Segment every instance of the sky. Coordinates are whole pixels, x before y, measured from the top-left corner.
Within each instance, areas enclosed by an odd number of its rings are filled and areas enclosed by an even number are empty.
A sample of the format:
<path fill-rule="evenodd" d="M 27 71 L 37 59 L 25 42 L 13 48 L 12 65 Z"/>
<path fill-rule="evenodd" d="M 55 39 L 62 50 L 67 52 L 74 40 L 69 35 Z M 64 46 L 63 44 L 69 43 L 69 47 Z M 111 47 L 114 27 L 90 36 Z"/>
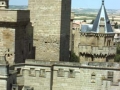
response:
<path fill-rule="evenodd" d="M 99 9 L 101 5 L 102 1 L 103 0 L 72 0 L 72 8 L 90 8 Z M 120 9 L 120 0 L 105 0 L 105 7 L 108 9 Z M 10 0 L 10 5 L 28 5 L 28 0 Z"/>

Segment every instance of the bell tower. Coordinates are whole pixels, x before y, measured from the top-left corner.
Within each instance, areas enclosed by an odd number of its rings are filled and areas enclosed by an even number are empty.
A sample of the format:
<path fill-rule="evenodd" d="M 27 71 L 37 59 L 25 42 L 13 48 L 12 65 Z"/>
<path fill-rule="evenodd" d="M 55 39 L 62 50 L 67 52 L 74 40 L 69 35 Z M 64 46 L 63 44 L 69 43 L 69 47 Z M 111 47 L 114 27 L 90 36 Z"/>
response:
<path fill-rule="evenodd" d="M 8 5 L 9 1 L 10 0 L 0 0 L 0 9 L 7 9 L 9 7 L 9 3 Z"/>

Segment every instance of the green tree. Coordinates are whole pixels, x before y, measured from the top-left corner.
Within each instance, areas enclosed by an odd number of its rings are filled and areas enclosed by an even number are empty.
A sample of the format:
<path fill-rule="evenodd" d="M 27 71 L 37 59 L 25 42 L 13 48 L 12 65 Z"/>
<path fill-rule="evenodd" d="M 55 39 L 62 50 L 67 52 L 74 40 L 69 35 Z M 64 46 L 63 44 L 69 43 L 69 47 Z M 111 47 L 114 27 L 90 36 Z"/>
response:
<path fill-rule="evenodd" d="M 116 21 L 114 28 L 117 29 L 118 29 L 118 23 Z"/>
<path fill-rule="evenodd" d="M 120 55 L 118 54 L 116 54 L 115 58 L 115 62 L 120 62 Z"/>
<path fill-rule="evenodd" d="M 114 59 L 115 59 L 115 62 L 120 62 L 120 46 L 117 46 L 117 53 Z"/>
<path fill-rule="evenodd" d="M 72 50 L 71 55 L 70 62 L 79 62 L 79 58 Z"/>

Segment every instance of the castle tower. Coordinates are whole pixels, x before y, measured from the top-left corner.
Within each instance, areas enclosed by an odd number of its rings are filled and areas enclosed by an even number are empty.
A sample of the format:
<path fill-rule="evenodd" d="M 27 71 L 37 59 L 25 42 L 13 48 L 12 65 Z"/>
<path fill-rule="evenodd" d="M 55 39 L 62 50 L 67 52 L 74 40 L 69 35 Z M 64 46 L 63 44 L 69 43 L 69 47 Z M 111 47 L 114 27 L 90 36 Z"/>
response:
<path fill-rule="evenodd" d="M 102 4 L 97 16 L 95 20 L 94 21 L 93 25 L 92 30 L 91 30 L 88 32 L 81 32 L 80 35 L 80 44 L 78 45 L 79 47 L 79 55 L 81 63 L 83 61 L 90 61 L 99 62 L 114 61 L 114 57 L 116 53 L 116 46 L 114 46 L 114 35 L 115 35 L 114 33 L 109 19 L 104 5 L 104 0 L 102 0 Z"/>
<path fill-rule="evenodd" d="M 9 1 L 10 0 L 0 0 L 0 9 L 5 9 L 9 7 L 9 3 L 8 5 Z"/>
<path fill-rule="evenodd" d="M 69 59 L 69 46 L 70 28 L 70 23 L 71 5 L 71 0 L 37 0 L 29 0 L 29 8 L 31 12 L 30 15 L 31 21 L 34 28 L 33 41 L 35 49 L 35 59 L 40 60 L 60 61 L 68 61 Z"/>

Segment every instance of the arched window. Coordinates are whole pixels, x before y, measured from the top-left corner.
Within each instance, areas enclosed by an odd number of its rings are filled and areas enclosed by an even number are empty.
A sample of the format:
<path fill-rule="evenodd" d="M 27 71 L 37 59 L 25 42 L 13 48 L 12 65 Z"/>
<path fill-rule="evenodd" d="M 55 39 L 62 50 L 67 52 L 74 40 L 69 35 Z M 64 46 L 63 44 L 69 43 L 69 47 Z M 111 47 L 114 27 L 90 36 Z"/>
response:
<path fill-rule="evenodd" d="M 96 79 L 96 74 L 93 72 L 91 75 L 91 79 Z"/>

